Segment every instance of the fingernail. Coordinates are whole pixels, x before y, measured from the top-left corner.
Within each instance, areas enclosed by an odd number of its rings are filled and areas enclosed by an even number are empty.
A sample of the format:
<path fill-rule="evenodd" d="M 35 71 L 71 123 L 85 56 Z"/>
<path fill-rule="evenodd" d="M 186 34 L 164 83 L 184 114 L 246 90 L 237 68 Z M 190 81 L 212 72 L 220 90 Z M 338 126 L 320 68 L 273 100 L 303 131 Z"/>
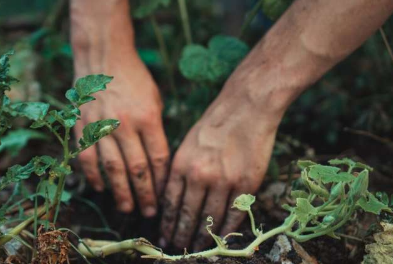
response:
<path fill-rule="evenodd" d="M 165 239 L 164 238 L 160 238 L 158 242 L 159 246 L 163 248 L 165 248 L 167 245 L 167 243 Z"/>
<path fill-rule="evenodd" d="M 130 203 L 128 202 L 124 202 L 120 204 L 118 208 L 119 208 L 120 211 L 125 212 L 130 212 L 132 209 L 132 207 Z"/>
<path fill-rule="evenodd" d="M 148 206 L 144 211 L 145 212 L 145 216 L 148 217 L 152 217 L 156 215 L 156 208 L 152 206 Z"/>

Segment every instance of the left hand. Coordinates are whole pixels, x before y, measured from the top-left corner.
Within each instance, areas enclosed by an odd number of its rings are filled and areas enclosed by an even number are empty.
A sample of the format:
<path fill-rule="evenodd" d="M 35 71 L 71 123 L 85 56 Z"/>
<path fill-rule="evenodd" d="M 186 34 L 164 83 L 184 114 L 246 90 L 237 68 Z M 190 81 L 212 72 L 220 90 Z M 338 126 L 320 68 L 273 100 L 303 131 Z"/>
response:
<path fill-rule="evenodd" d="M 171 241 L 178 248 L 184 248 L 194 244 L 194 250 L 199 251 L 208 245 L 212 240 L 205 228 L 207 216 L 212 216 L 214 220 L 213 231 L 217 231 L 222 224 L 221 234 L 225 235 L 235 230 L 242 221 L 244 214 L 231 208 L 233 200 L 242 193 L 255 193 L 260 185 L 268 165 L 278 125 L 281 119 L 281 115 L 275 115 L 267 111 L 263 111 L 242 92 L 237 82 L 231 78 L 225 86 L 223 90 L 196 125 L 189 132 L 176 154 L 173 162 L 169 180 L 165 194 L 163 218 L 161 226 L 162 237 L 160 241 L 161 246 L 165 246 Z M 192 236 L 197 229 L 197 234 L 195 242 L 191 243 Z M 201 219 L 200 226 L 197 220 Z M 227 212 L 227 218 L 223 218 Z"/>

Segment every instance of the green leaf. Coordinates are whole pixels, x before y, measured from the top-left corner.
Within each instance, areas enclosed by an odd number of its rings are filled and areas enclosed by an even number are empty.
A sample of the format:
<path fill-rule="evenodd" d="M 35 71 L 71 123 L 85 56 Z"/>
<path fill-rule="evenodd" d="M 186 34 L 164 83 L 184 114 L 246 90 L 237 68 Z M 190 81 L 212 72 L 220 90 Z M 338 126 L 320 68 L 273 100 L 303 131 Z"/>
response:
<path fill-rule="evenodd" d="M 251 206 L 255 201 L 255 196 L 254 196 L 250 194 L 242 194 L 235 199 L 233 203 L 232 208 L 236 208 L 241 211 L 247 211 L 251 210 Z"/>
<path fill-rule="evenodd" d="M 300 169 L 304 169 L 317 164 L 317 163 L 314 162 L 309 160 L 299 160 L 297 161 L 297 165 Z"/>
<path fill-rule="evenodd" d="M 56 164 L 57 160 L 49 156 L 38 156 L 40 157 L 35 157 L 32 159 L 34 166 L 34 172 L 39 176 L 40 176 L 46 173 L 46 170 L 52 167 Z"/>
<path fill-rule="evenodd" d="M 341 182 L 340 182 L 331 188 L 329 199 L 331 201 L 335 199 L 344 194 L 344 189 L 345 183 Z"/>
<path fill-rule="evenodd" d="M 391 209 L 385 204 L 381 202 L 371 193 L 367 192 L 367 194 L 363 196 L 358 200 L 357 205 L 361 207 L 365 212 L 368 212 L 379 215 L 381 211 L 382 210 L 386 210 L 391 212 Z"/>
<path fill-rule="evenodd" d="M 323 186 L 321 186 L 309 179 L 305 170 L 304 169 L 301 173 L 301 178 L 303 182 L 304 185 L 308 188 L 310 192 L 322 198 L 327 199 L 329 198 L 329 193 L 327 189 Z"/>
<path fill-rule="evenodd" d="M 8 169 L 5 176 L 0 177 L 0 191 L 12 183 L 16 183 L 22 180 L 24 180 L 30 177 L 31 173 L 35 172 L 34 171 L 34 162 L 31 160 L 30 162 L 23 166 L 19 165 L 15 165 L 9 168 Z"/>
<path fill-rule="evenodd" d="M 41 120 L 45 117 L 47 113 L 49 108 L 49 104 L 44 103 L 40 102 L 23 102 L 19 103 L 16 103 L 9 105 L 9 108 L 5 108 L 4 111 L 8 112 L 10 115 L 16 117 L 16 116 L 25 117 L 29 119 L 34 121 Z"/>
<path fill-rule="evenodd" d="M 310 195 L 306 192 L 301 190 L 295 190 L 291 191 L 291 194 L 290 194 L 292 198 L 296 199 L 297 198 L 306 198 Z"/>
<path fill-rule="evenodd" d="M 336 167 L 320 165 L 318 164 L 309 167 L 309 174 L 310 178 L 317 180 L 321 179 L 323 181 L 329 179 L 333 179 L 337 176 L 340 169 Z"/>
<path fill-rule="evenodd" d="M 208 42 L 208 49 L 200 45 L 187 45 L 183 50 L 179 63 L 179 68 L 183 76 L 189 80 L 197 82 L 205 82 L 216 83 L 222 81 L 227 78 L 244 57 L 248 54 L 249 48 L 245 43 L 238 39 L 230 36 L 216 35 Z"/>
<path fill-rule="evenodd" d="M 13 51 L 9 51 L 1 56 L 0 59 L 0 93 L 4 93 L 4 91 L 9 90 L 10 90 L 10 85 L 15 82 L 17 82 L 17 79 L 13 78 L 14 77 L 9 76 L 10 66 L 9 60 L 9 56 L 13 54 Z"/>
<path fill-rule="evenodd" d="M 19 154 L 19 151 L 24 147 L 25 147 L 30 140 L 38 139 L 42 140 L 46 139 L 46 137 L 43 133 L 29 129 L 18 129 L 8 133 L 8 134 L 1 138 L 0 152 L 5 151 L 6 151 L 13 157 Z"/>
<path fill-rule="evenodd" d="M 294 212 L 296 216 L 298 221 L 304 226 L 307 224 L 311 217 L 316 215 L 318 212 L 318 210 L 313 206 L 310 203 L 307 199 L 303 198 L 298 198 L 296 199 L 297 203 Z"/>
<path fill-rule="evenodd" d="M 332 165 L 337 165 L 335 166 L 342 165 L 346 165 L 350 167 L 354 167 L 356 163 L 352 160 L 348 158 L 345 158 L 341 159 L 333 159 L 328 161 L 329 164 Z"/>
<path fill-rule="evenodd" d="M 112 133 L 120 124 L 121 123 L 117 120 L 112 119 L 109 119 L 105 120 L 101 120 L 96 122 L 90 123 L 83 128 L 83 135 L 79 142 L 82 148 L 86 148 L 94 144 L 102 138 Z"/>
<path fill-rule="evenodd" d="M 82 105 L 95 99 L 95 98 L 89 95 L 106 89 L 106 85 L 113 79 L 113 77 L 100 74 L 98 75 L 88 75 L 77 80 L 74 88 L 69 89 L 66 93 L 66 98 L 72 103 L 76 104 L 78 107 Z"/>
<path fill-rule="evenodd" d="M 350 189 L 348 193 L 348 197 L 352 198 L 354 201 L 355 202 L 367 191 L 368 187 L 369 178 L 369 174 L 368 170 L 365 169 L 360 173 L 352 183 L 350 186 Z"/>
<path fill-rule="evenodd" d="M 371 171 L 373 171 L 373 168 L 365 164 L 358 162 L 356 162 L 355 167 L 356 168 L 365 169 Z"/>
<path fill-rule="evenodd" d="M 292 3 L 292 0 L 264 0 L 262 5 L 263 13 L 269 18 L 274 21 L 278 19 Z"/>
<path fill-rule="evenodd" d="M 140 5 L 137 7 L 133 13 L 133 15 L 134 17 L 139 19 L 144 18 L 148 16 L 153 14 L 157 9 L 162 6 L 165 7 L 169 6 L 169 5 L 171 1 L 169 0 L 143 0 L 145 1 L 141 1 Z"/>
<path fill-rule="evenodd" d="M 40 187 L 37 192 L 37 195 L 41 196 L 44 198 L 48 197 L 48 198 L 52 203 L 55 198 L 57 187 L 57 185 L 46 180 L 44 180 L 40 185 Z M 71 193 L 64 190 L 63 191 L 61 197 L 61 201 L 64 202 L 68 202 L 71 198 L 72 197 Z"/>

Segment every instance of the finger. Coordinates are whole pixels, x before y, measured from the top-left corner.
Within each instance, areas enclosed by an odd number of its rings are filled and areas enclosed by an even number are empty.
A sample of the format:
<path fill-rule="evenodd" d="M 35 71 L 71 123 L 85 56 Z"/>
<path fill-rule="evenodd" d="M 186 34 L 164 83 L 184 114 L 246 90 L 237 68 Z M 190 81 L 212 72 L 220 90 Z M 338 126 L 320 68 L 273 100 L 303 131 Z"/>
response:
<path fill-rule="evenodd" d="M 193 247 L 193 252 L 199 252 L 211 244 L 213 240 L 211 235 L 208 232 L 206 228 L 207 223 L 206 220 L 208 216 L 212 216 L 214 223 L 211 229 L 214 234 L 218 231 L 220 227 L 224 217 L 228 199 L 229 193 L 229 189 L 221 187 L 221 188 L 217 187 L 211 190 L 210 189 L 201 217 L 202 221 Z"/>
<path fill-rule="evenodd" d="M 128 181 L 127 173 L 125 167 L 121 153 L 117 144 L 113 137 L 108 136 L 101 139 L 99 145 L 99 151 L 101 160 L 104 168 L 108 176 L 112 189 L 114 193 L 114 198 L 116 202 L 119 211 L 126 212 L 126 213 L 131 212 L 134 208 L 134 203 L 132 198 L 131 191 Z"/>
<path fill-rule="evenodd" d="M 202 204 L 206 193 L 206 187 L 202 184 L 200 182 L 187 179 L 187 184 L 184 197 L 183 203 L 180 211 L 179 220 L 177 226 L 176 232 L 174 236 L 173 243 L 177 248 L 186 248 L 190 245 L 191 239 L 197 226 L 197 223 Z"/>
<path fill-rule="evenodd" d="M 246 215 L 246 213 L 238 210 L 234 208 L 232 208 L 233 202 L 238 196 L 244 193 L 245 192 L 240 191 L 236 191 L 231 195 L 227 208 L 227 212 L 228 212 L 221 230 L 221 236 L 225 236 L 231 232 L 235 232 L 241 223 L 244 219 Z"/>
<path fill-rule="evenodd" d="M 101 177 L 98 167 L 98 162 L 97 149 L 95 145 L 93 145 L 79 154 L 78 158 L 80 162 L 82 169 L 85 173 L 86 177 L 90 183 L 96 191 L 103 191 L 105 185 L 103 180 Z M 74 131 L 77 142 L 82 136 L 83 125 L 82 121 L 78 121 L 75 126 Z"/>
<path fill-rule="evenodd" d="M 124 155 L 126 160 L 126 165 L 130 173 L 131 180 L 134 187 L 139 205 L 141 209 L 142 213 L 145 217 L 151 217 L 155 215 L 157 211 L 157 203 L 155 194 L 153 184 L 152 176 L 148 165 L 148 161 L 142 143 L 138 134 L 134 133 L 132 134 L 128 134 L 126 138 L 119 139 L 120 144 Z"/>
<path fill-rule="evenodd" d="M 161 196 L 164 188 L 165 183 L 165 179 L 168 172 L 169 158 L 169 149 L 167 141 L 163 128 L 162 123 L 157 127 L 152 128 L 154 129 L 146 128 L 142 133 L 142 138 L 144 146 L 145 146 L 154 177 L 154 179 L 157 196 Z"/>
<path fill-rule="evenodd" d="M 181 203 L 181 200 L 184 188 L 184 178 L 181 176 L 182 170 L 172 169 L 168 184 L 165 191 L 163 207 L 163 213 L 161 225 L 161 237 L 159 243 L 161 247 L 166 247 L 171 239 L 174 232 L 177 218 L 177 213 Z"/>

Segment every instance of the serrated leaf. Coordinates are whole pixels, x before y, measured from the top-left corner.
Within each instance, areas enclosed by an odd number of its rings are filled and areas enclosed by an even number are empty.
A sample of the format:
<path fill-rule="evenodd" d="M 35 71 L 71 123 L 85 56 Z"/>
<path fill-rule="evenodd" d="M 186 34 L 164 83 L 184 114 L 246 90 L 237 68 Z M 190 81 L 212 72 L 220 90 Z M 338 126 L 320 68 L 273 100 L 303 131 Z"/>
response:
<path fill-rule="evenodd" d="M 263 13 L 269 18 L 274 21 L 275 20 L 277 20 L 285 11 L 291 4 L 293 0 L 264 0 L 262 5 Z"/>
<path fill-rule="evenodd" d="M 297 198 L 296 201 L 297 201 L 295 211 L 294 209 L 295 216 L 296 214 L 297 219 L 303 226 L 307 224 L 311 217 L 316 215 L 318 212 L 318 210 L 313 206 L 310 203 L 307 199 L 303 198 Z"/>
<path fill-rule="evenodd" d="M 306 192 L 301 190 L 295 190 L 291 191 L 291 194 L 290 194 L 292 198 L 296 199 L 297 198 L 306 198 L 310 195 Z"/>
<path fill-rule="evenodd" d="M 242 194 L 235 199 L 233 203 L 232 208 L 236 208 L 241 211 L 247 211 L 251 210 L 251 206 L 255 201 L 255 196 L 254 196 L 250 194 Z"/>
<path fill-rule="evenodd" d="M 310 160 L 299 160 L 297 161 L 297 165 L 300 169 L 304 169 L 317 164 L 317 163 L 314 162 Z"/>
<path fill-rule="evenodd" d="M 169 6 L 169 5 L 171 1 L 169 0 L 143 0 L 145 1 L 141 1 L 140 5 L 137 7 L 133 13 L 133 15 L 134 17 L 139 19 L 144 18 L 150 15 L 151 15 L 158 9 L 162 6 L 165 7 Z"/>
<path fill-rule="evenodd" d="M 112 133 L 120 124 L 121 123 L 117 120 L 111 119 L 107 119 L 105 120 L 101 120 L 96 122 L 90 123 L 83 128 L 83 135 L 79 142 L 82 148 L 86 148 L 94 144 L 100 140 L 102 138 Z"/>
<path fill-rule="evenodd" d="M 37 131 L 36 131 L 29 129 L 16 129 L 18 130 L 10 131 L 8 134 L 1 138 L 0 152 L 5 151 L 6 151 L 13 157 L 17 155 L 22 148 L 26 146 L 29 141 L 32 140 L 38 139 L 42 140 L 46 139 L 46 137 L 44 133 Z"/>
<path fill-rule="evenodd" d="M 304 169 L 301 173 L 301 178 L 304 185 L 308 188 L 310 192 L 322 198 L 327 199 L 329 198 L 329 193 L 327 189 L 323 186 L 321 186 L 317 184 L 308 178 L 307 173 Z"/>
<path fill-rule="evenodd" d="M 0 191 L 10 184 L 12 183 L 16 183 L 22 180 L 24 180 L 30 177 L 30 176 L 34 171 L 34 164 L 32 160 L 30 162 L 23 166 L 19 165 L 15 165 L 9 168 L 8 169 L 5 175 L 0 178 Z"/>
<path fill-rule="evenodd" d="M 57 187 L 57 185 L 46 180 L 45 179 L 42 183 L 41 181 L 40 187 L 38 190 L 37 195 L 38 195 L 44 198 L 48 198 L 52 203 L 55 198 Z M 68 202 L 71 198 L 72 197 L 71 193 L 64 190 L 63 191 L 61 197 L 61 201 L 64 202 Z"/>
<path fill-rule="evenodd" d="M 66 93 L 66 98 L 72 103 L 76 104 L 78 107 L 82 105 L 95 99 L 91 94 L 101 91 L 105 90 L 107 84 L 114 78 L 112 77 L 101 74 L 96 75 L 88 75 L 77 80 L 74 88 L 69 89 Z"/>
<path fill-rule="evenodd" d="M 382 210 L 386 210 L 391 211 L 391 209 L 385 204 L 381 202 L 371 193 L 367 192 L 367 194 L 363 196 L 358 200 L 357 205 L 361 207 L 365 212 L 368 212 L 379 215 L 381 211 Z"/>
<path fill-rule="evenodd" d="M 357 163 L 356 161 L 355 168 L 366 169 L 370 171 L 373 171 L 373 168 L 365 164 L 358 162 Z"/>
<path fill-rule="evenodd" d="M 17 82 L 17 79 L 14 78 L 9 75 L 10 68 L 9 57 L 9 56 L 13 54 L 13 51 L 9 51 L 1 56 L 0 59 L 0 93 L 3 94 L 4 92 L 5 91 L 10 89 L 10 85 L 14 82 Z"/>
<path fill-rule="evenodd" d="M 49 108 L 49 104 L 44 103 L 40 102 L 22 102 L 20 103 L 16 103 L 9 105 L 9 107 L 3 110 L 15 117 L 17 116 L 24 117 L 34 121 L 41 120 L 45 117 L 47 113 Z"/>

